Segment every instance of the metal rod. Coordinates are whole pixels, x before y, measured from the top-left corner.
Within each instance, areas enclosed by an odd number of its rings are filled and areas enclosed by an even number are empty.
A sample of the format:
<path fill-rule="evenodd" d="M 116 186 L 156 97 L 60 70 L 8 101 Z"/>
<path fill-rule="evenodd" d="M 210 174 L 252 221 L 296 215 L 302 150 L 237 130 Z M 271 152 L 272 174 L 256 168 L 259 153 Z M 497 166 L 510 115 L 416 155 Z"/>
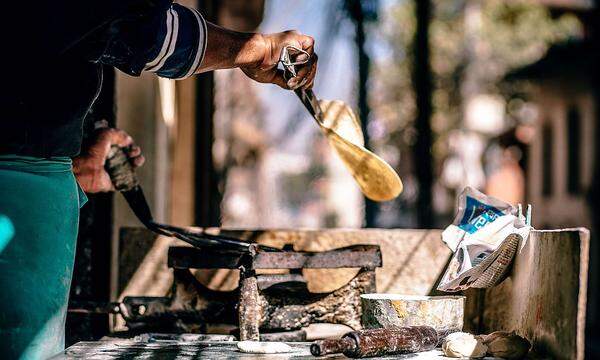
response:
<path fill-rule="evenodd" d="M 200 233 L 194 232 L 178 227 L 164 224 L 154 223 L 162 229 L 172 232 L 175 236 L 178 234 L 189 239 L 197 240 L 208 245 L 221 246 L 223 245 L 248 251 L 253 247 L 266 251 L 282 251 L 281 249 L 265 245 L 246 242 L 236 238 L 220 235 L 209 234 L 204 232 Z"/>
<path fill-rule="evenodd" d="M 182 228 L 170 225 L 158 223 L 154 221 L 151 211 L 138 180 L 134 170 L 130 163 L 123 149 L 113 144 L 107 162 L 107 170 L 115 187 L 122 193 L 133 211 L 140 221 L 150 230 L 161 235 L 175 237 L 190 244 L 195 247 L 204 247 L 208 246 L 217 247 L 223 247 L 237 251 L 254 253 L 257 248 L 267 251 L 282 251 L 279 249 L 246 242 L 233 238 L 217 235 L 213 235 L 201 233 L 194 233 Z"/>

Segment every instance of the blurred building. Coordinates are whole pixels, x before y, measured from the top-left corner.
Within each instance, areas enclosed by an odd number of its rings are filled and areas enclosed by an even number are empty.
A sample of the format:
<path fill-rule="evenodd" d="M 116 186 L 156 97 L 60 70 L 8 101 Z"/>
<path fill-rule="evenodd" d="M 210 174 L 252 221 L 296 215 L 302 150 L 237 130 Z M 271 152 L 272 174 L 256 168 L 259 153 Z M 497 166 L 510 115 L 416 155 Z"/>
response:
<path fill-rule="evenodd" d="M 598 286 L 600 281 L 598 236 L 600 208 L 597 201 L 600 184 L 600 148 L 598 144 L 600 91 L 600 76 L 598 70 L 600 55 L 600 39 L 598 31 L 600 26 L 600 12 L 597 1 L 587 0 L 547 0 L 540 1 L 558 13 L 567 11 L 576 14 L 584 26 L 584 38 L 579 41 L 553 46 L 542 59 L 509 75 L 509 79 L 530 81 L 535 85 L 531 95 L 538 109 L 534 126 L 536 134 L 530 144 L 526 168 L 528 201 L 534 204 L 534 225 L 539 228 L 552 228 L 582 226 L 591 229 L 586 324 L 586 358 L 598 358 L 600 354 L 598 331 L 600 327 L 598 303 L 599 299 Z"/>
<path fill-rule="evenodd" d="M 526 168 L 527 178 L 526 189 L 528 202 L 535 204 L 534 212 L 537 226 L 543 228 L 578 226 L 592 227 L 592 216 L 588 201 L 588 194 L 592 184 L 593 168 L 596 160 L 595 137 L 598 117 L 595 107 L 595 88 L 594 69 L 598 63 L 598 56 L 594 49 L 594 18 L 591 14 L 597 10 L 587 1 L 542 1 L 558 11 L 571 11 L 578 15 L 584 25 L 586 37 L 581 40 L 553 46 L 541 60 L 509 74 L 508 80 L 530 80 L 534 86 L 530 94 L 537 108 L 534 124 L 535 134 L 529 147 Z"/>
<path fill-rule="evenodd" d="M 597 123 L 597 115 L 595 107 L 591 74 L 597 59 L 593 59 L 590 45 L 586 41 L 554 46 L 542 60 L 514 73 L 513 77 L 533 80 L 536 86 L 533 95 L 534 100 L 538 107 L 538 113 L 535 125 L 536 135 L 530 144 L 527 168 L 527 187 L 528 201 L 535 205 L 535 217 L 540 220 L 537 226 L 545 228 L 558 227 L 581 226 L 591 227 L 591 216 L 587 198 L 588 191 L 591 185 L 595 156 L 595 134 Z"/>

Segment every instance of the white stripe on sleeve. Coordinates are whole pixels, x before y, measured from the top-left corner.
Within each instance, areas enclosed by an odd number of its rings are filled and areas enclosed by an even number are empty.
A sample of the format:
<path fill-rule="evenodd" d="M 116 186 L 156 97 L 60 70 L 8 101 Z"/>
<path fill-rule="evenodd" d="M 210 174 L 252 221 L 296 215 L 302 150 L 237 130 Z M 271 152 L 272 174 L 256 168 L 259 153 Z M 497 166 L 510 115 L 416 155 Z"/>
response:
<path fill-rule="evenodd" d="M 154 72 L 159 71 L 168 59 L 174 52 L 175 50 L 178 37 L 179 23 L 179 17 L 176 11 L 172 9 L 169 9 L 174 17 L 173 25 L 172 38 L 169 45 L 167 53 L 156 65 L 151 68 L 148 68 L 148 71 L 152 71 Z"/>
<path fill-rule="evenodd" d="M 146 71 L 155 66 L 160 62 L 165 55 L 167 51 L 172 35 L 173 29 L 173 16 L 169 8 L 166 15 L 166 32 L 164 40 L 160 51 L 156 58 L 151 61 L 147 63 L 144 69 Z"/>
<path fill-rule="evenodd" d="M 207 27 L 206 22 L 199 12 L 195 9 L 191 8 L 188 8 L 194 15 L 198 23 L 199 30 L 198 31 L 198 45 L 194 59 L 194 60 L 187 73 L 179 79 L 186 78 L 194 74 L 200 65 L 201 61 L 204 57 L 206 49 L 207 43 Z"/>

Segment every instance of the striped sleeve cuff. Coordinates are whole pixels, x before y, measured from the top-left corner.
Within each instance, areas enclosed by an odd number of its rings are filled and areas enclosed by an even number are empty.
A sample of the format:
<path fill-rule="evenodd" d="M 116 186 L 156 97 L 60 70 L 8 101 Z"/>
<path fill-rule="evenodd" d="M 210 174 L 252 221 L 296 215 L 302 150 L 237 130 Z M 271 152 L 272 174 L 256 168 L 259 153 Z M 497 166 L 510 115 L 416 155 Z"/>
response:
<path fill-rule="evenodd" d="M 202 16 L 197 10 L 177 4 L 173 4 L 166 12 L 164 19 L 164 26 L 161 26 L 161 32 L 162 46 L 156 48 L 159 50 L 152 56 L 152 59 L 145 64 L 144 71 L 153 72 L 162 77 L 177 79 L 183 79 L 188 77 L 195 73 L 199 67 L 206 51 L 207 27 L 206 22 Z"/>

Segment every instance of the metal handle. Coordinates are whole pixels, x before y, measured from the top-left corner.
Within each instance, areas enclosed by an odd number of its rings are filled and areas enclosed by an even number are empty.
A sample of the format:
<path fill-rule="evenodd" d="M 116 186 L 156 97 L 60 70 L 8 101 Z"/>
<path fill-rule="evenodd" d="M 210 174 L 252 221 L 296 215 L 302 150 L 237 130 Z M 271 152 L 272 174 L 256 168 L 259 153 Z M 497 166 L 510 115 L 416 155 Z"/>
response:
<path fill-rule="evenodd" d="M 287 79 L 297 76 L 296 66 L 306 64 L 310 59 L 310 54 L 302 49 L 296 47 L 291 45 L 288 45 L 283 48 L 281 52 L 279 61 L 282 65 L 284 69 L 284 77 Z M 306 59 L 302 60 L 298 60 L 299 55 L 305 55 Z M 292 52 L 295 53 L 297 54 L 292 54 Z"/>
<path fill-rule="evenodd" d="M 154 223 L 151 211 L 133 167 L 126 153 L 127 149 L 119 147 L 118 145 L 112 145 L 105 164 L 105 168 L 109 175 L 114 186 L 117 191 L 121 192 L 127 201 L 131 209 L 139 220 L 147 227 L 156 232 L 166 235 L 165 231 L 158 229 Z"/>
<path fill-rule="evenodd" d="M 312 90 L 305 90 L 299 89 L 294 91 L 308 111 L 319 125 L 323 125 L 322 120 L 322 110 L 316 96 Z"/>
<path fill-rule="evenodd" d="M 284 69 L 284 78 L 288 79 L 297 76 L 296 66 L 308 63 L 310 56 L 307 52 L 294 46 L 288 45 L 283 48 L 280 57 L 280 62 Z M 317 98 L 312 90 L 295 89 L 294 91 L 309 112 L 318 123 L 322 125 L 322 112 Z M 305 55 L 308 57 L 304 60 L 300 60 L 296 59 L 301 55 Z M 293 56 L 292 51 L 297 54 Z"/>

